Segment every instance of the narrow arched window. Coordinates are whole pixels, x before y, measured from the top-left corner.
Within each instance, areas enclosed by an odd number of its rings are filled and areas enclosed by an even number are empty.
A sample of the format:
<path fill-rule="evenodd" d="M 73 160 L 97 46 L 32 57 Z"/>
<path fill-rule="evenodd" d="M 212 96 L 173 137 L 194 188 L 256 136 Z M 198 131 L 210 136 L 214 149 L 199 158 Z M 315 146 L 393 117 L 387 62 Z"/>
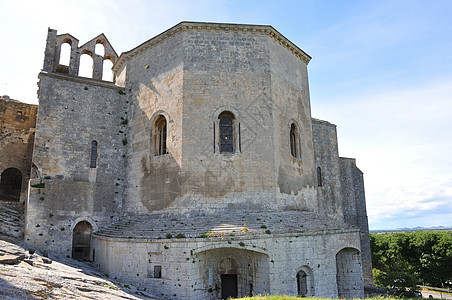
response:
<path fill-rule="evenodd" d="M 107 81 L 113 81 L 113 70 L 112 72 L 113 63 L 112 59 L 108 58 L 105 58 L 107 59 L 104 59 L 103 63 L 102 80 Z"/>
<path fill-rule="evenodd" d="M 291 125 L 290 132 L 290 148 L 291 154 L 293 157 L 297 157 L 297 130 L 295 124 L 292 123 Z"/>
<path fill-rule="evenodd" d="M 71 50 L 71 40 L 67 40 L 61 44 L 60 49 L 60 54 L 59 63 L 60 65 L 69 66 L 70 62 Z"/>
<path fill-rule="evenodd" d="M 91 148 L 90 163 L 90 168 L 96 168 L 97 164 L 97 141 L 93 140 L 91 144 Z"/>
<path fill-rule="evenodd" d="M 220 153 L 234 153 L 234 116 L 232 113 L 228 112 L 223 112 L 225 113 L 220 114 L 219 118 L 220 120 L 219 124 L 220 144 Z"/>
<path fill-rule="evenodd" d="M 317 167 L 317 180 L 318 186 L 323 186 L 322 176 L 322 172 L 320 167 Z"/>
<path fill-rule="evenodd" d="M 155 128 L 156 136 L 155 140 L 156 152 L 157 155 L 162 155 L 167 153 L 166 141 L 167 135 L 167 124 L 166 120 L 164 116 L 159 116 L 155 124 Z"/>

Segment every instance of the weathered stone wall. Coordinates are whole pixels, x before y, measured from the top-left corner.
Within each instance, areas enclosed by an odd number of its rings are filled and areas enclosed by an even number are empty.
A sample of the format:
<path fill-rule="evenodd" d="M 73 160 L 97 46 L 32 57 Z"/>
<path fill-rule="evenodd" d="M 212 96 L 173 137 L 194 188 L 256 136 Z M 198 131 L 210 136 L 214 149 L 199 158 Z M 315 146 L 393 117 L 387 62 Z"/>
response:
<path fill-rule="evenodd" d="M 322 185 L 317 187 L 317 191 L 319 199 L 319 213 L 323 215 L 341 220 L 360 229 L 361 253 L 363 267 L 364 283 L 368 285 L 373 285 L 368 222 L 366 211 L 363 176 L 362 172 L 356 167 L 356 163 L 354 159 L 342 158 L 338 156 L 337 137 L 336 126 L 325 121 L 313 119 L 313 132 L 314 146 L 316 161 L 316 167 L 321 167 L 321 181 Z"/>
<path fill-rule="evenodd" d="M 186 178 L 183 189 L 186 193 L 181 204 L 203 209 L 224 208 L 239 208 L 276 207 L 275 192 L 276 184 L 274 159 L 273 124 L 269 108 L 261 106 L 261 101 L 270 102 L 271 95 L 267 92 L 270 88 L 269 63 L 269 50 L 266 45 L 267 36 L 253 33 L 247 34 L 235 31 L 214 30 L 208 31 L 189 30 L 184 33 L 185 60 L 184 67 L 184 104 L 183 129 L 184 139 L 182 167 Z M 225 111 L 234 114 L 234 153 L 220 153 L 219 142 L 219 115 Z"/>
<path fill-rule="evenodd" d="M 37 105 L 22 103 L 18 101 L 9 99 L 9 97 L 0 97 L 0 176 L 6 170 L 10 168 L 16 168 L 21 172 L 22 178 L 20 195 L 20 202 L 24 203 L 27 196 L 27 191 L 28 181 L 30 177 L 32 154 L 36 122 L 37 109 Z M 12 199 L 0 186 L 0 201 L 19 200 L 19 199 Z"/>
<path fill-rule="evenodd" d="M 122 91 L 117 87 L 111 84 L 61 75 L 40 73 L 40 101 L 33 159 L 34 163 L 40 171 L 42 177 L 48 176 L 62 180 L 107 183 L 115 185 L 116 178 L 121 179 L 124 162 L 125 147 L 122 140 L 127 138 L 124 133 L 126 126 L 121 124 L 127 117 L 128 106 Z M 97 151 L 97 168 L 90 168 L 91 142 L 94 140 L 98 142 Z"/>
<path fill-rule="evenodd" d="M 104 256 L 96 256 L 95 264 L 112 277 L 116 277 L 153 291 L 159 291 L 162 295 L 174 299 L 218 299 L 220 292 L 220 274 L 226 271 L 220 261 L 230 258 L 237 261 L 239 297 L 249 296 L 250 292 L 250 283 L 253 283 L 253 293 L 297 295 L 297 283 L 296 274 L 302 269 L 311 269 L 313 278 L 313 289 L 315 296 L 337 298 L 336 271 L 336 253 L 345 248 L 359 249 L 358 232 L 342 231 L 344 232 L 326 232 L 314 234 L 258 237 L 251 239 L 208 238 L 143 241 L 132 239 L 118 240 L 96 236 L 93 240 L 93 248 Z M 152 278 L 153 265 L 162 265 L 162 278 Z M 354 276 L 362 276 L 358 268 L 353 268 Z M 248 256 L 246 262 L 241 261 Z M 364 292 L 361 288 L 357 292 Z"/>
<path fill-rule="evenodd" d="M 311 114 L 307 70 L 307 60 L 296 56 L 279 41 L 269 38 L 267 44 L 271 50 L 270 61 L 271 91 L 271 114 L 273 118 L 273 137 L 275 141 L 273 152 L 275 159 L 278 188 L 278 198 L 288 208 L 306 209 L 312 211 L 317 211 L 317 200 L 315 188 L 314 157 L 312 135 Z M 290 143 L 290 128 L 293 123 L 296 128 L 296 157 L 291 156 Z"/>
<path fill-rule="evenodd" d="M 122 90 L 109 83 L 55 74 L 40 73 L 40 104 L 38 113 L 37 128 L 33 154 L 33 162 L 36 166 L 41 177 L 30 184 L 46 183 L 44 188 L 32 188 L 29 194 L 26 219 L 25 239 L 28 244 L 65 253 L 72 242 L 72 230 L 75 225 L 74 220 L 88 219 L 92 226 L 94 221 L 104 225 L 120 214 L 123 202 L 123 191 L 125 183 L 125 144 L 127 140 L 124 121 L 127 117 L 127 105 Z M 92 140 L 97 141 L 97 156 L 95 168 L 90 167 Z"/>
<path fill-rule="evenodd" d="M 343 201 L 344 221 L 359 228 L 360 232 L 361 254 L 363 265 L 364 284 L 369 285 L 373 285 L 372 266 L 371 253 L 369 235 L 368 219 L 366 209 L 364 187 L 363 174 L 356 166 L 356 160 L 349 158 L 340 158 L 340 173 Z"/>
<path fill-rule="evenodd" d="M 343 220 L 342 209 L 342 201 L 339 162 L 336 127 L 335 125 L 327 122 L 315 119 L 312 119 L 313 137 L 315 160 L 315 164 L 314 169 L 316 173 L 316 183 L 318 200 L 318 210 L 320 214 L 332 218 Z"/>
<path fill-rule="evenodd" d="M 167 207 L 176 197 L 180 196 L 181 183 L 182 179 L 181 174 L 182 133 L 182 115 L 183 51 L 181 36 L 169 38 L 139 54 L 127 63 L 127 74 L 125 83 L 127 95 L 131 105 L 130 134 L 128 177 L 129 187 L 127 191 L 127 201 L 126 211 L 133 212 L 147 213 Z M 156 137 L 154 132 L 155 122 L 160 115 L 165 117 L 167 124 L 167 154 L 161 155 L 156 155 L 155 144 Z"/>

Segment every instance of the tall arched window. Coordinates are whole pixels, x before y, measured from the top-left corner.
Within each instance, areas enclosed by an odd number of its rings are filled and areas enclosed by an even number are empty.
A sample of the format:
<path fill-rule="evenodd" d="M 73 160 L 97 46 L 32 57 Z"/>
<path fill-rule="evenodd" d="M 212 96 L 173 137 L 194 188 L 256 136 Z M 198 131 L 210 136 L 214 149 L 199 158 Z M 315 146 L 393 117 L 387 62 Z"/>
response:
<path fill-rule="evenodd" d="M 167 153 L 166 141 L 167 135 L 167 122 L 164 116 L 160 115 L 157 119 L 155 123 L 155 151 L 156 155 L 162 155 Z"/>
<path fill-rule="evenodd" d="M 71 45 L 72 41 L 69 39 L 67 39 L 61 44 L 60 49 L 60 53 L 59 64 L 62 65 L 69 66 L 70 62 L 71 50 Z"/>
<path fill-rule="evenodd" d="M 105 58 L 107 59 L 104 59 L 103 63 L 102 80 L 107 81 L 113 81 L 113 70 L 112 72 L 113 63 L 112 59 L 108 58 Z"/>
<path fill-rule="evenodd" d="M 91 144 L 91 148 L 90 163 L 90 168 L 96 168 L 97 164 L 97 141 L 93 140 Z"/>
<path fill-rule="evenodd" d="M 234 119 L 235 119 L 233 114 L 229 112 L 224 112 L 219 115 L 219 126 L 220 142 L 219 146 L 220 150 L 220 153 L 234 153 Z"/>
<path fill-rule="evenodd" d="M 298 144 L 297 137 L 297 129 L 294 123 L 292 123 L 290 129 L 290 147 L 291 155 L 294 157 L 298 157 L 297 148 L 297 142 Z"/>

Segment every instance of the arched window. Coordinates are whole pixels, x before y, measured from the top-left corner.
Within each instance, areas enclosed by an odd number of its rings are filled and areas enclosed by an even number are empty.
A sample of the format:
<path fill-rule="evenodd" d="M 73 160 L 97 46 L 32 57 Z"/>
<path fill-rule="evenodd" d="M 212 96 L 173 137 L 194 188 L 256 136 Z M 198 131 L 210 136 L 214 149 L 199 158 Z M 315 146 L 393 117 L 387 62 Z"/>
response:
<path fill-rule="evenodd" d="M 322 176 L 322 172 L 320 167 L 317 167 L 317 180 L 318 186 L 323 186 Z"/>
<path fill-rule="evenodd" d="M 20 170 L 16 168 L 8 168 L 1 173 L 0 186 L 0 195 L 2 200 L 13 201 L 20 201 L 20 195 L 22 184 L 22 174 Z"/>
<path fill-rule="evenodd" d="M 60 49 L 60 55 L 59 64 L 62 65 L 69 66 L 70 62 L 71 48 L 71 40 L 66 40 L 65 42 L 61 44 Z"/>
<path fill-rule="evenodd" d="M 93 76 L 93 56 L 91 52 L 86 50 L 85 49 L 80 57 L 80 60 L 79 71 L 78 75 L 83 77 L 92 78 Z"/>
<path fill-rule="evenodd" d="M 162 155 L 167 154 L 167 149 L 166 145 L 167 145 L 166 141 L 167 137 L 167 123 L 166 118 L 162 115 L 160 115 L 157 119 L 155 123 L 155 130 L 154 128 L 155 136 L 155 151 L 156 155 Z"/>
<path fill-rule="evenodd" d="M 292 123 L 290 129 L 290 147 L 291 155 L 294 157 L 298 157 L 297 148 L 298 139 L 297 138 L 297 129 L 294 123 Z"/>
<path fill-rule="evenodd" d="M 98 41 L 95 46 L 95 54 L 99 55 L 103 57 L 105 54 L 105 48 L 103 44 L 99 41 Z"/>
<path fill-rule="evenodd" d="M 97 164 L 97 141 L 93 140 L 91 144 L 91 148 L 90 163 L 90 168 L 96 168 Z"/>
<path fill-rule="evenodd" d="M 220 153 L 234 153 L 234 119 L 235 119 L 233 114 L 229 112 L 224 112 L 219 115 L 219 133 L 220 143 L 219 145 Z"/>
<path fill-rule="evenodd" d="M 107 81 L 113 81 L 113 70 L 112 72 L 113 63 L 111 59 L 107 58 L 105 59 L 104 59 L 103 63 L 102 80 Z"/>

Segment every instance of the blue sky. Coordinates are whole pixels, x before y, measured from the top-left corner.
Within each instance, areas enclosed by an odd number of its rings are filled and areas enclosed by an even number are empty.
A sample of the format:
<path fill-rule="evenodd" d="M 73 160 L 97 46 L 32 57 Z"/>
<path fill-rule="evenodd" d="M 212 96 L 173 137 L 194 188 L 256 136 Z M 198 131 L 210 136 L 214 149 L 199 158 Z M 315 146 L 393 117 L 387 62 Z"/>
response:
<path fill-rule="evenodd" d="M 387 229 L 404 227 L 452 225 L 452 29 L 452 1 L 446 0 L 419 1 L 415 0 L 357 1 L 265 1 L 185 1 L 165 0 L 159 1 L 121 0 L 99 1 L 85 0 L 63 1 L 41 1 L 0 0 L 0 93 L 24 102 L 37 103 L 37 76 L 42 67 L 47 27 L 58 30 L 59 34 L 70 33 L 79 39 L 82 44 L 101 33 L 105 34 L 118 53 L 127 51 L 183 20 L 193 21 L 265 24 L 272 26 L 313 57 L 308 67 L 313 117 L 330 121 L 338 126 L 339 150 L 341 156 L 356 158 L 358 166 L 364 173 L 370 229 Z"/>

